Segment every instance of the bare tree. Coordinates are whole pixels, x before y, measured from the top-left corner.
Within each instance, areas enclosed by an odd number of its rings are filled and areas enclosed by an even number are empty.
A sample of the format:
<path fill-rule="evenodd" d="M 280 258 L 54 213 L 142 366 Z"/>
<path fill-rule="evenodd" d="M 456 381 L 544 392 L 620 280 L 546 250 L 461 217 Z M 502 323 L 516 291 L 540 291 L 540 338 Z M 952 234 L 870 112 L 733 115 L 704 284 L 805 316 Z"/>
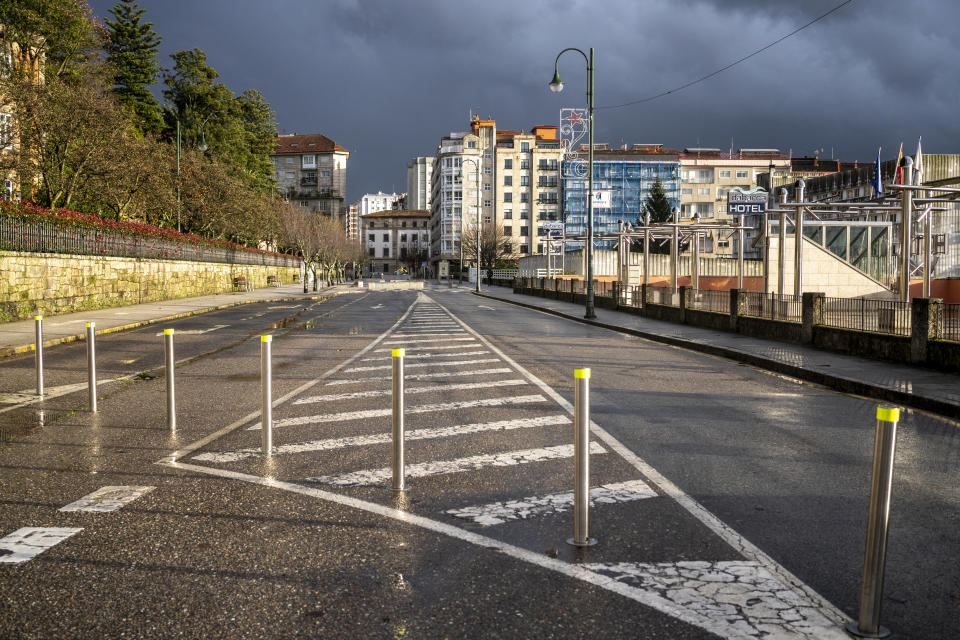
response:
<path fill-rule="evenodd" d="M 482 224 L 480 236 L 478 272 L 482 266 L 493 269 L 498 261 L 513 258 L 513 247 L 510 237 L 505 233 L 503 225 L 499 223 Z M 478 254 L 476 224 L 474 223 L 465 230 L 462 239 L 464 257 L 476 261 Z"/>

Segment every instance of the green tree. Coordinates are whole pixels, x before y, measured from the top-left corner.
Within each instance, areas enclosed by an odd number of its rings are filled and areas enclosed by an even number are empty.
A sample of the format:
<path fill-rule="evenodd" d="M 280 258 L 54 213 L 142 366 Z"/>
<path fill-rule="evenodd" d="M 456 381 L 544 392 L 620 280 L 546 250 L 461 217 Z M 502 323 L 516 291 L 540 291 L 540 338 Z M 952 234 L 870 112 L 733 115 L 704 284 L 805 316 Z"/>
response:
<path fill-rule="evenodd" d="M 198 49 L 173 53 L 174 67 L 164 75 L 166 87 L 164 94 L 170 105 L 167 117 L 167 123 L 171 136 L 179 118 L 182 138 L 188 146 L 195 146 L 204 140 L 211 155 L 221 160 L 235 176 L 256 192 L 266 195 L 275 189 L 269 154 L 272 150 L 276 127 L 272 109 L 259 92 L 250 89 L 237 97 L 224 84 L 215 82 L 220 75 L 207 63 L 206 53 Z"/>
<path fill-rule="evenodd" d="M 671 205 L 666 195 L 662 182 L 658 178 L 651 187 L 648 196 L 643 205 L 641 214 L 636 221 L 637 226 L 643 226 L 645 222 L 643 218 L 649 214 L 650 224 L 673 222 L 673 213 Z M 661 240 L 651 240 L 650 247 L 650 252 L 656 254 L 664 254 L 669 253 L 670 248 L 668 243 Z M 643 240 L 635 240 L 632 244 L 631 251 L 643 251 Z"/>
<path fill-rule="evenodd" d="M 105 50 L 113 73 L 114 90 L 121 104 L 133 114 L 137 128 L 142 133 L 159 134 L 163 126 L 162 112 L 156 99 L 149 88 L 157 79 L 161 70 L 157 58 L 161 39 L 152 28 L 153 23 L 140 21 L 146 10 L 140 8 L 134 0 L 122 0 L 110 10 L 115 20 L 106 20 L 109 37 Z"/>

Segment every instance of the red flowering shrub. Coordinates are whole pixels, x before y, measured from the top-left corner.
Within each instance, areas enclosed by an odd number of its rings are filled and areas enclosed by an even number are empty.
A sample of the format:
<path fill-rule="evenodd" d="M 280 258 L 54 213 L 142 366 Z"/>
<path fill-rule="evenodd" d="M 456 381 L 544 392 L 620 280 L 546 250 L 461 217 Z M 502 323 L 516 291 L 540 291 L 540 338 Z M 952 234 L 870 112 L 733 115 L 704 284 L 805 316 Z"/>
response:
<path fill-rule="evenodd" d="M 0 215 L 12 218 L 36 222 L 45 222 L 65 227 L 73 227 L 104 231 L 111 231 L 122 235 L 155 238 L 180 243 L 240 250 L 264 254 L 291 257 L 296 256 L 243 246 L 223 239 L 206 238 L 192 234 L 181 233 L 171 228 L 164 228 L 137 222 L 109 220 L 93 215 L 65 209 L 48 209 L 25 201 L 2 200 L 0 204 Z"/>

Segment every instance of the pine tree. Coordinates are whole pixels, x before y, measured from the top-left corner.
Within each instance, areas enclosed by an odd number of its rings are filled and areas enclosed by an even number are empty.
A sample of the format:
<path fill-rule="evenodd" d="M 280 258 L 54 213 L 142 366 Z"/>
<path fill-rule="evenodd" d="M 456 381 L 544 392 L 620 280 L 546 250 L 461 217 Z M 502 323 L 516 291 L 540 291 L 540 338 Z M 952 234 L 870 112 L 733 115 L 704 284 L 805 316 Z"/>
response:
<path fill-rule="evenodd" d="M 106 20 L 110 40 L 106 48 L 107 57 L 113 68 L 114 91 L 121 103 L 133 114 L 137 125 L 142 133 L 159 133 L 163 127 L 162 113 L 157 100 L 149 88 L 157 79 L 161 69 L 158 63 L 158 50 L 161 39 L 152 28 L 153 22 L 142 23 L 141 19 L 145 11 L 138 6 L 134 0 L 122 0 L 110 10 L 115 20 Z"/>
<path fill-rule="evenodd" d="M 649 194 L 643 206 L 642 211 L 636 222 L 638 226 L 643 226 L 645 222 L 643 216 L 649 214 L 650 224 L 669 222 L 673 221 L 673 212 L 662 183 L 658 177 L 651 187 Z M 669 253 L 669 245 L 660 241 L 652 241 L 650 245 L 650 252 L 655 254 L 664 253 Z M 633 244 L 632 251 L 643 251 L 643 242 L 637 239 Z"/>

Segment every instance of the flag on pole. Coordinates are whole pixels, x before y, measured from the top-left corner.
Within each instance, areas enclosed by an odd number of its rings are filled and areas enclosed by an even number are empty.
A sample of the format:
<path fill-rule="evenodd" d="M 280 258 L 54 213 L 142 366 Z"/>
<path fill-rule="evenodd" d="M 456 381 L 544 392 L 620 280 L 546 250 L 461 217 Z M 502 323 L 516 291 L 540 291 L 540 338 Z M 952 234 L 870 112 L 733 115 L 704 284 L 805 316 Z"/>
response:
<path fill-rule="evenodd" d="M 903 184 L 903 170 L 902 166 L 903 154 L 903 143 L 901 142 L 896 165 L 896 170 L 894 184 Z"/>
<path fill-rule="evenodd" d="M 919 185 L 923 183 L 923 169 L 921 145 L 922 136 L 919 137 L 914 166 L 916 181 L 913 183 Z"/>
<path fill-rule="evenodd" d="M 881 170 L 881 159 L 880 159 L 882 147 L 878 147 L 878 152 L 875 165 L 875 173 L 873 182 L 873 186 L 875 190 L 875 197 L 880 197 L 883 193 Z"/>

